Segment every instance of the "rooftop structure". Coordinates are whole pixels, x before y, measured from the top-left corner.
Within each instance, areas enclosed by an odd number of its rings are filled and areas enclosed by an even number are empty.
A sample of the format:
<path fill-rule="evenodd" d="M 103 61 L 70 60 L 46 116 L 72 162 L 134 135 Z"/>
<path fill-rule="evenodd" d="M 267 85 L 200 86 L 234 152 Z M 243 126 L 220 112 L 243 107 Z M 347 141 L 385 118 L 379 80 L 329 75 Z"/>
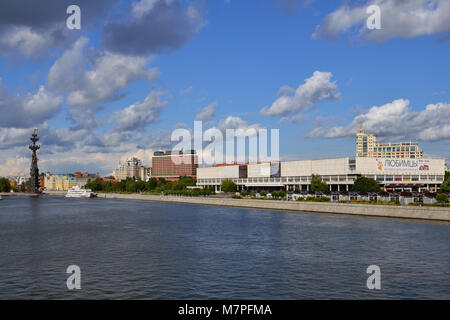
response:
<path fill-rule="evenodd" d="M 361 124 L 359 129 L 356 135 L 356 157 L 368 157 L 391 158 L 404 158 L 419 159 L 423 158 L 423 151 L 419 149 L 419 146 L 417 142 L 402 142 L 394 143 L 390 142 L 386 143 L 377 143 L 376 136 L 373 134 L 369 134 L 364 131 Z"/>

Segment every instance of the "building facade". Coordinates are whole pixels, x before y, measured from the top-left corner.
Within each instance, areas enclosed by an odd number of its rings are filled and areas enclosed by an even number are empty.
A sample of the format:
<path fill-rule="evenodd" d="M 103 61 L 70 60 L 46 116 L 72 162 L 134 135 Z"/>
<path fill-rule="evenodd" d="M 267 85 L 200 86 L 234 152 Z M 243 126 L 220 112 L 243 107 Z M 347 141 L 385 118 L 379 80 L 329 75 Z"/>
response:
<path fill-rule="evenodd" d="M 421 151 L 417 142 L 410 142 L 388 143 L 377 143 L 375 134 L 369 134 L 364 131 L 361 125 L 356 135 L 356 157 L 368 157 L 391 158 L 402 158 L 421 159 L 423 156 L 423 151 Z"/>
<path fill-rule="evenodd" d="M 45 190 L 54 191 L 67 191 L 71 188 L 77 186 L 84 187 L 90 178 L 78 178 L 74 175 L 68 174 L 54 174 L 46 173 L 44 177 L 44 184 L 43 186 Z"/>
<path fill-rule="evenodd" d="M 231 177 L 213 167 L 197 169 L 197 185 L 204 187 L 213 187 L 216 191 L 220 191 L 221 182 L 225 179 L 231 179 L 237 184 L 240 190 L 277 190 L 284 189 L 288 191 L 309 191 L 313 174 L 321 176 L 323 181 L 328 184 L 330 191 L 350 191 L 355 180 L 361 176 L 375 179 L 380 184 L 381 188 L 387 191 L 423 191 L 427 190 L 433 192 L 437 191 L 444 180 L 445 170 L 445 159 L 409 159 L 387 158 L 358 157 L 354 158 L 343 158 L 279 162 L 280 173 L 278 177 L 267 169 L 257 170 L 257 174 L 252 173 L 255 169 L 249 169 L 247 176 L 237 176 Z M 241 165 L 236 165 L 233 172 L 238 172 Z"/>
<path fill-rule="evenodd" d="M 124 180 L 128 178 L 140 179 L 147 182 L 150 177 L 151 173 L 151 168 L 149 167 L 143 166 L 141 160 L 137 158 L 133 157 L 126 160 L 125 164 L 119 164 L 117 168 L 114 172 L 115 179 L 119 181 Z"/>
<path fill-rule="evenodd" d="M 169 181 L 174 181 L 179 179 L 179 177 L 186 176 L 192 177 L 195 180 L 197 176 L 198 160 L 194 150 L 191 150 L 186 152 L 178 151 L 161 151 L 155 152 L 152 158 L 152 165 L 151 176 L 155 178 L 163 178 Z"/>

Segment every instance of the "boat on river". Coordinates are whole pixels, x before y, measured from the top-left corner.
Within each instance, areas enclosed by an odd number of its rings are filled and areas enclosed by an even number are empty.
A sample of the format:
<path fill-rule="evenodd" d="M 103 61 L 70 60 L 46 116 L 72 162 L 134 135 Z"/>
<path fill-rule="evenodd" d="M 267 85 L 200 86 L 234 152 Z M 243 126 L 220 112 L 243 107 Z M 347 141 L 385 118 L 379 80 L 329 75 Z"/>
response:
<path fill-rule="evenodd" d="M 86 189 L 78 187 L 80 186 L 76 186 L 69 189 L 65 197 L 72 198 L 90 198 L 94 197 L 94 194 L 93 194 L 91 189 Z"/>

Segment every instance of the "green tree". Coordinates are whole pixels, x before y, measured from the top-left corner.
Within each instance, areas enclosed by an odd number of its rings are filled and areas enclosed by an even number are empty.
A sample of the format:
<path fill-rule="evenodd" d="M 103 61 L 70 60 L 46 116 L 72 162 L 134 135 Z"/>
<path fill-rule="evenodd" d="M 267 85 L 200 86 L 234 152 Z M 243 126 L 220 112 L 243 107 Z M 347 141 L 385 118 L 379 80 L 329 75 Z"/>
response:
<path fill-rule="evenodd" d="M 0 178 L 0 192 L 9 192 L 11 188 L 9 181 L 7 178 Z"/>
<path fill-rule="evenodd" d="M 327 191 L 328 189 L 328 185 L 324 182 L 323 182 L 321 177 L 322 176 L 313 174 L 312 176 L 311 183 L 311 191 L 317 192 L 315 191 L 322 192 Z"/>
<path fill-rule="evenodd" d="M 227 192 L 235 192 L 237 189 L 237 185 L 231 180 L 227 179 L 222 181 L 221 186 L 222 191 Z"/>
<path fill-rule="evenodd" d="M 196 182 L 192 177 L 188 176 L 181 176 L 180 178 L 179 176 L 179 181 L 185 186 L 192 186 L 196 185 Z"/>
<path fill-rule="evenodd" d="M 85 188 L 88 188 L 95 192 L 99 191 L 103 191 L 103 180 L 97 178 L 93 181 L 89 179 L 85 186 Z"/>
<path fill-rule="evenodd" d="M 440 203 L 447 203 L 448 201 L 448 196 L 445 194 L 441 194 L 443 193 L 436 195 L 436 200 Z"/>
<path fill-rule="evenodd" d="M 440 187 L 440 191 L 445 192 L 450 192 L 450 171 L 446 171 L 444 181 Z"/>
<path fill-rule="evenodd" d="M 159 181 L 155 178 L 153 177 L 149 179 L 146 183 L 146 189 L 147 191 L 151 191 L 155 189 L 156 189 L 158 182 Z"/>
<path fill-rule="evenodd" d="M 380 187 L 377 181 L 371 178 L 362 177 L 358 177 L 355 181 L 352 189 L 353 191 L 364 192 L 378 192 L 380 191 Z"/>

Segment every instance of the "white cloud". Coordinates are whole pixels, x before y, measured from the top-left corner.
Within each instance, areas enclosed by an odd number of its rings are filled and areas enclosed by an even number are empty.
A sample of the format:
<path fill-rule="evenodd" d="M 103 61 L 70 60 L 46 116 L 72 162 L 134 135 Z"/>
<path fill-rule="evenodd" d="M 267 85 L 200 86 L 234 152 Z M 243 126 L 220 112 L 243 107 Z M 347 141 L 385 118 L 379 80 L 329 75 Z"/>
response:
<path fill-rule="evenodd" d="M 410 108 L 410 102 L 406 99 L 398 99 L 380 106 L 374 106 L 366 112 L 359 115 L 354 118 L 351 123 L 345 126 L 328 126 L 321 124 L 308 134 L 309 137 L 323 137 L 328 138 L 353 137 L 361 124 L 367 132 L 373 133 L 382 138 L 387 137 L 398 139 L 406 139 L 428 141 L 433 141 L 450 139 L 450 127 L 447 120 L 450 119 L 450 104 L 443 102 L 427 105 L 422 111 L 412 111 Z"/>
<path fill-rule="evenodd" d="M 122 163 L 123 163 L 128 159 L 132 157 L 135 157 L 141 160 L 143 165 L 147 165 L 148 166 L 152 164 L 153 150 L 151 149 L 138 149 L 140 150 L 128 152 L 121 156 L 120 161 Z"/>
<path fill-rule="evenodd" d="M 8 127 L 25 128 L 40 124 L 46 120 L 53 118 L 60 110 L 63 101 L 62 97 L 54 95 L 46 90 L 44 86 L 41 86 L 36 92 L 28 94 L 24 96 L 10 94 L 7 89 L 3 85 L 1 77 L 0 80 L 0 127 Z"/>
<path fill-rule="evenodd" d="M 45 33 L 33 31 L 32 27 L 22 26 L 13 26 L 4 31 L 0 37 L 0 45 L 1 51 L 8 51 L 17 50 L 24 56 L 28 58 L 34 56 L 38 53 L 42 51 L 52 45 L 54 40 L 50 35 L 50 33 Z"/>
<path fill-rule="evenodd" d="M 196 115 L 195 120 L 199 120 L 207 122 L 213 118 L 215 114 L 215 110 L 218 105 L 218 103 L 216 102 L 214 102 L 205 107 Z"/>
<path fill-rule="evenodd" d="M 25 157 L 21 157 L 15 156 L 17 157 L 11 157 L 4 160 L 0 166 L 0 177 L 9 176 L 23 176 L 27 175 L 30 167 L 30 159 L 29 159 Z"/>
<path fill-rule="evenodd" d="M 438 35 L 450 31 L 450 1 L 446 0 L 410 0 L 406 1 L 390 0 L 375 0 L 363 4 L 353 5 L 345 4 L 325 17 L 323 24 L 317 27 L 315 32 L 313 38 L 333 39 L 338 37 L 340 34 L 349 32 L 357 37 L 361 36 L 370 41 L 380 42 L 395 38 L 410 38 L 429 35 Z M 366 21 L 369 16 L 366 12 L 367 7 L 373 4 L 379 6 L 381 11 L 381 29 L 369 30 L 366 26 Z"/>
<path fill-rule="evenodd" d="M 227 118 L 219 122 L 218 127 L 218 129 L 225 133 L 227 129 L 234 129 L 236 133 L 236 135 L 252 135 L 257 134 L 258 130 L 264 128 L 259 124 L 250 124 L 245 120 L 239 117 L 228 116 Z"/>
<path fill-rule="evenodd" d="M 324 101 L 330 101 L 338 99 L 340 95 L 337 91 L 337 86 L 336 81 L 331 82 L 332 72 L 325 72 L 315 71 L 311 78 L 305 79 L 305 83 L 299 86 L 295 91 L 291 88 L 284 86 L 280 89 L 279 93 L 280 97 L 269 107 L 265 107 L 261 110 L 261 114 L 268 116 L 288 115 L 295 112 L 307 110 L 313 108 L 315 104 Z"/>
<path fill-rule="evenodd" d="M 116 122 L 120 131 L 128 131 L 141 130 L 145 128 L 146 126 L 159 120 L 159 116 L 162 109 L 168 105 L 168 102 L 160 100 L 164 94 L 160 91 L 152 91 L 145 99 L 142 103 L 138 102 L 122 110 L 115 114 Z"/>
<path fill-rule="evenodd" d="M 72 106 L 88 106 L 103 102 L 115 100 L 121 97 L 119 91 L 131 83 L 142 79 L 153 80 L 159 77 L 159 72 L 157 68 L 147 69 L 148 58 L 130 56 L 119 54 L 115 54 L 107 52 L 96 58 L 90 64 L 84 52 L 89 41 L 85 38 L 80 38 L 71 49 L 66 51 L 54 64 L 51 68 L 48 77 L 48 82 L 50 87 L 62 93 L 68 93 L 67 103 Z M 90 65 L 90 69 L 84 70 Z"/>

